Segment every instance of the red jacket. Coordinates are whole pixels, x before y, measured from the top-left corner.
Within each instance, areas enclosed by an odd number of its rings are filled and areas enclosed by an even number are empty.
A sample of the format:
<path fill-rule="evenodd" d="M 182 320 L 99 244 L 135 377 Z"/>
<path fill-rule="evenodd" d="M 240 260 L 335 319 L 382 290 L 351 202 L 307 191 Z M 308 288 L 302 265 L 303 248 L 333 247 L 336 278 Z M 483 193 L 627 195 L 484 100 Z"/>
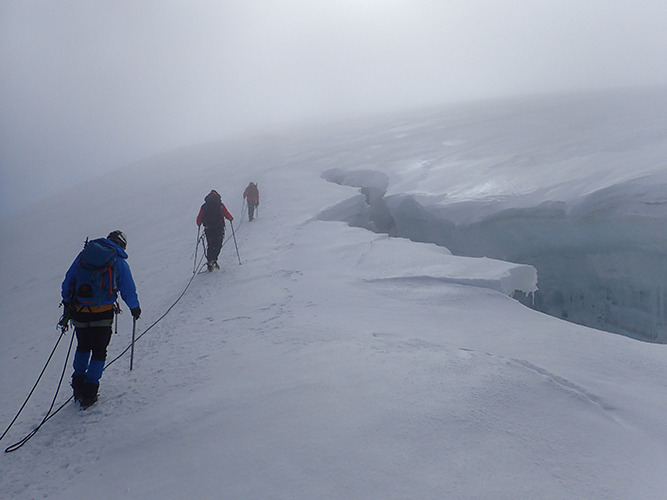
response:
<path fill-rule="evenodd" d="M 257 202 L 259 202 L 259 192 L 255 183 L 250 183 L 246 188 L 243 194 L 243 198 L 247 198 L 247 200 Z"/>

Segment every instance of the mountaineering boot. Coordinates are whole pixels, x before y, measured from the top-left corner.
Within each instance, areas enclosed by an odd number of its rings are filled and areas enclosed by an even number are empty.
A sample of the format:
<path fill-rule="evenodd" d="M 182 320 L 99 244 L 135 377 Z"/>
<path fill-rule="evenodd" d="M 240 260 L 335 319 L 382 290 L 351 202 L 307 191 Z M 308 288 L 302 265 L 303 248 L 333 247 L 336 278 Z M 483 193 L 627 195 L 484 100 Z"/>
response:
<path fill-rule="evenodd" d="M 80 401 L 82 392 L 82 388 L 86 378 L 86 374 L 76 374 L 76 373 L 72 375 L 71 387 L 73 388 L 73 396 L 75 401 Z"/>
<path fill-rule="evenodd" d="M 82 407 L 85 408 L 93 404 L 97 401 L 97 394 L 99 385 L 99 381 L 103 373 L 105 362 L 104 360 L 91 359 L 88 368 L 85 378 L 81 385 L 78 400 Z"/>
<path fill-rule="evenodd" d="M 207 269 L 209 272 L 213 271 L 214 267 L 213 265 L 213 261 L 208 261 L 207 264 Z"/>
<path fill-rule="evenodd" d="M 85 381 L 89 363 L 90 355 L 91 355 L 90 351 L 84 352 L 76 351 L 74 356 L 73 365 L 74 371 L 72 378 L 71 385 L 73 389 L 73 396 L 76 401 L 79 401 L 81 397 L 81 390 L 82 386 Z"/>
<path fill-rule="evenodd" d="M 214 260 L 212 263 L 212 265 L 214 269 L 218 269 L 219 270 L 220 268 L 217 262 L 217 260 Z"/>
<path fill-rule="evenodd" d="M 97 396 L 99 386 L 98 384 L 87 382 L 83 382 L 81 390 L 81 396 L 79 402 L 82 408 L 87 408 L 95 403 L 98 398 L 98 394 Z"/>

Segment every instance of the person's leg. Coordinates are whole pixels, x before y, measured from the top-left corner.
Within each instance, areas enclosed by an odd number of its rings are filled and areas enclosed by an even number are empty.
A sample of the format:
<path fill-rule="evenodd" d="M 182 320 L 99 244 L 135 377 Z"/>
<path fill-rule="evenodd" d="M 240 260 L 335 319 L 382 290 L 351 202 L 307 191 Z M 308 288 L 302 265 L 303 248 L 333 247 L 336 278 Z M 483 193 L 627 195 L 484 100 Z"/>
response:
<path fill-rule="evenodd" d="M 105 326 L 103 327 L 96 327 L 90 328 L 92 341 L 92 354 L 85 380 L 81 386 L 79 401 L 83 407 L 87 407 L 96 402 L 98 398 L 99 382 L 104 369 L 107 350 L 107 347 L 110 341 L 112 333 L 112 326 Z"/>
<path fill-rule="evenodd" d="M 85 375 L 86 371 L 87 371 L 92 348 L 89 329 L 84 327 L 76 327 L 75 332 L 77 339 L 77 347 L 75 353 L 73 364 L 74 371 L 74 375 Z"/>
<path fill-rule="evenodd" d="M 86 378 L 86 373 L 88 369 L 92 347 L 90 341 L 90 333 L 88 328 L 82 328 L 76 327 L 75 332 L 77 339 L 77 347 L 75 352 L 73 364 L 74 372 L 72 376 L 71 384 L 74 398 L 77 401 L 81 399 L 81 391 Z"/>
<path fill-rule="evenodd" d="M 72 383 L 75 399 L 80 402 L 83 407 L 88 406 L 97 400 L 97 392 L 106 357 L 106 349 L 111 338 L 114 309 L 103 312 L 97 313 L 77 311 L 72 316 L 78 343 L 74 361 L 74 368 L 75 372 L 72 378 Z"/>
<path fill-rule="evenodd" d="M 92 383 L 98 385 L 104 369 L 107 352 L 107 348 L 110 342 L 112 333 L 112 326 L 104 326 L 91 328 L 92 346 L 92 354 L 86 376 L 86 382 Z"/>
<path fill-rule="evenodd" d="M 212 241 L 211 232 L 212 232 L 209 228 L 205 228 L 204 232 L 205 234 L 207 246 L 206 244 L 206 258 L 209 263 L 211 261 L 210 257 Z"/>
<path fill-rule="evenodd" d="M 222 245 L 224 237 L 224 228 L 216 229 L 211 231 L 211 233 L 209 241 L 211 246 L 209 248 L 209 257 L 208 255 L 209 262 L 217 262 L 218 257 L 221 250 Z"/>
<path fill-rule="evenodd" d="M 207 259 L 209 263 L 217 260 L 218 256 L 220 252 L 224 235 L 224 229 L 216 228 L 207 228 L 205 229 L 208 244 Z"/>

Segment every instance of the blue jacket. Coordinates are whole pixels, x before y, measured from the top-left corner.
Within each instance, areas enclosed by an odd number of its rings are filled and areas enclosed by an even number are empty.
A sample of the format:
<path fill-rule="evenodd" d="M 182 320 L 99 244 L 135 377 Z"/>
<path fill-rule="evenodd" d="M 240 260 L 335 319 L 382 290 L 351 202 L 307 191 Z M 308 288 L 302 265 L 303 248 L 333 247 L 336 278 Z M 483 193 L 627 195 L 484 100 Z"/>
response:
<path fill-rule="evenodd" d="M 119 290 L 123 300 L 131 310 L 139 306 L 139 302 L 134 281 L 128 264 L 126 260 L 128 256 L 125 250 L 115 243 L 103 237 L 104 243 L 115 248 L 118 257 L 115 261 L 114 273 L 117 278 L 118 292 Z M 61 294 L 64 302 L 70 302 L 71 298 L 71 293 L 75 285 L 75 280 L 81 254 L 80 252 L 66 273 L 65 278 L 62 284 Z M 104 302 L 106 304 L 114 304 L 117 300 L 117 294 L 115 292 L 113 300 Z"/>

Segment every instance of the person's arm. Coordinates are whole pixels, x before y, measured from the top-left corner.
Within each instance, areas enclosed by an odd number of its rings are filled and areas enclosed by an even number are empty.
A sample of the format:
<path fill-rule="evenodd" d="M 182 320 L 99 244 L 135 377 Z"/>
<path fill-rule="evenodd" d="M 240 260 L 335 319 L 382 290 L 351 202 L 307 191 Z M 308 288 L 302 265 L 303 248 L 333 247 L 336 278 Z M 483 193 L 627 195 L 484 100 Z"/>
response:
<path fill-rule="evenodd" d="M 230 222 L 233 221 L 233 217 L 224 204 L 222 204 L 222 209 L 223 217 L 230 221 Z"/>
<path fill-rule="evenodd" d="M 117 259 L 118 283 L 118 289 L 123 300 L 131 310 L 139 307 L 139 302 L 136 289 L 136 286 L 131 273 L 129 266 L 125 260 L 119 258 Z"/>

